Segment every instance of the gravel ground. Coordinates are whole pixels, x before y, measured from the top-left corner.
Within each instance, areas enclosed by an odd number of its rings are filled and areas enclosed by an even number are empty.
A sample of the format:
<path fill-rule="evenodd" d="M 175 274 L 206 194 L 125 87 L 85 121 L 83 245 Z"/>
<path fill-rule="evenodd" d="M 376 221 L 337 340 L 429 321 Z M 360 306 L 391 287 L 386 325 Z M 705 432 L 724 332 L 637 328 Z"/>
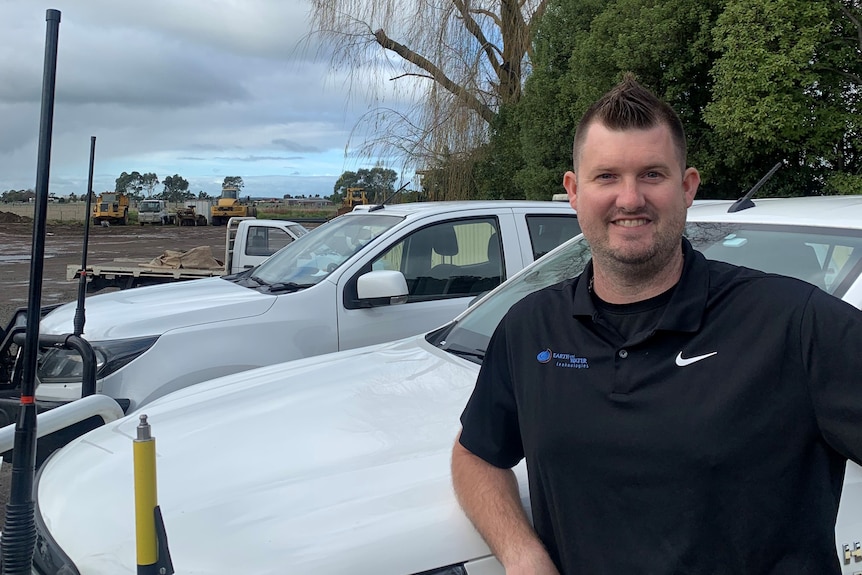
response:
<path fill-rule="evenodd" d="M 93 227 L 89 231 L 88 265 L 123 257 L 152 258 L 160 256 L 167 249 L 184 251 L 194 247 L 207 245 L 211 247 L 215 256 L 220 259 L 224 258 L 225 227 L 135 226 Z M 15 309 L 27 306 L 31 276 L 30 264 L 33 241 L 33 223 L 5 211 L 0 207 L 0 302 L 0 323 L 4 328 Z M 60 224 L 52 223 L 47 226 L 44 245 L 44 267 L 42 271 L 41 305 L 77 300 L 78 280 L 66 281 L 66 269 L 68 264 L 81 265 L 84 230 L 83 224 L 68 223 Z M 11 464 L 7 462 L 0 467 L 0 529 L 5 517 L 5 505 L 9 492 L 9 480 Z"/>

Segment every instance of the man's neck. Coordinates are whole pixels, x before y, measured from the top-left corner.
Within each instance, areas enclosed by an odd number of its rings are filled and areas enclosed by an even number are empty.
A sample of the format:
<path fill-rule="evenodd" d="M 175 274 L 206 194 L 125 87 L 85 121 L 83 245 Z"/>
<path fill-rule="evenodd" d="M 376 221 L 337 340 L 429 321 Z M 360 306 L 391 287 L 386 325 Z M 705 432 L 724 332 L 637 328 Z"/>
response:
<path fill-rule="evenodd" d="M 662 269 L 639 273 L 641 270 L 629 270 L 625 271 L 613 269 L 609 266 L 604 266 L 594 260 L 593 275 L 590 286 L 593 292 L 604 301 L 613 304 L 625 304 L 639 302 L 662 294 L 677 284 L 681 276 L 684 263 L 683 255 L 680 250 Z"/>

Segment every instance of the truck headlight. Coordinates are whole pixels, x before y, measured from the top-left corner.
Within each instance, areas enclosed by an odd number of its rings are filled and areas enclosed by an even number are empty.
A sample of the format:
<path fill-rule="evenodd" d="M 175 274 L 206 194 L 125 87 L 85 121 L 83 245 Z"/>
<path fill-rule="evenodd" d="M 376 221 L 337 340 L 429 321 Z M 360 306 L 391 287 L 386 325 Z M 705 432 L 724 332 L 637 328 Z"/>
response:
<path fill-rule="evenodd" d="M 150 348 L 157 341 L 158 336 L 97 342 L 91 342 L 96 358 L 96 376 L 98 380 L 115 372 L 138 357 Z M 57 383 L 80 382 L 83 377 L 83 363 L 79 354 L 73 350 L 58 348 L 53 348 L 41 355 L 37 371 L 38 380 L 42 383 Z"/>

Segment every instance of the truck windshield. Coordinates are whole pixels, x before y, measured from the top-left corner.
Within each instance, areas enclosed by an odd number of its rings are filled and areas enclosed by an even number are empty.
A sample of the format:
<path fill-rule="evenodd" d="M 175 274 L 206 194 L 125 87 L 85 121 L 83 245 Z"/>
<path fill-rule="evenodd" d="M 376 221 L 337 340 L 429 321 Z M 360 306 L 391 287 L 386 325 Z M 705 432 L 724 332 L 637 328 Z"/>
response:
<path fill-rule="evenodd" d="M 145 201 L 140 204 L 139 211 L 142 212 L 156 212 L 160 211 L 160 202 L 147 202 Z"/>
<path fill-rule="evenodd" d="M 317 284 L 370 242 L 402 220 L 401 216 L 378 214 L 362 214 L 356 213 L 340 217 L 322 225 L 301 237 L 273 255 L 254 270 L 254 279 L 268 285 L 289 284 L 305 287 Z"/>
<path fill-rule="evenodd" d="M 591 254 L 589 246 L 582 236 L 578 236 L 553 253 L 546 256 L 501 285 L 488 297 L 471 309 L 457 321 L 442 329 L 428 334 L 427 340 L 433 344 L 476 363 L 481 363 L 489 341 L 498 324 L 510 307 L 531 293 L 543 288 L 576 276 L 581 273 L 589 261 Z"/>

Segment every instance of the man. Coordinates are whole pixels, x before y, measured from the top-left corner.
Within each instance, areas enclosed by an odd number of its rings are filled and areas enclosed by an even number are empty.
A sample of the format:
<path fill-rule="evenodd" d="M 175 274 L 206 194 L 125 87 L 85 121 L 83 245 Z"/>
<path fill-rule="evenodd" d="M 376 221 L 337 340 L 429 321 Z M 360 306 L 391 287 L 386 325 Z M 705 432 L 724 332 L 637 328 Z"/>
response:
<path fill-rule="evenodd" d="M 474 392 L 461 418 L 463 428 L 452 452 L 453 485 L 463 508 L 509 574 L 840 573 L 833 534 L 846 458 L 862 462 L 862 312 L 809 284 L 705 259 L 682 237 L 686 214 L 699 186 L 699 172 L 686 166 L 685 135 L 675 112 L 629 76 L 591 107 L 578 125 L 573 150 L 574 169 L 562 180 L 592 250 L 592 261 L 579 277 L 537 292 L 513 306 L 493 335 Z M 523 511 L 512 467 L 526 458 L 533 525 Z"/>

